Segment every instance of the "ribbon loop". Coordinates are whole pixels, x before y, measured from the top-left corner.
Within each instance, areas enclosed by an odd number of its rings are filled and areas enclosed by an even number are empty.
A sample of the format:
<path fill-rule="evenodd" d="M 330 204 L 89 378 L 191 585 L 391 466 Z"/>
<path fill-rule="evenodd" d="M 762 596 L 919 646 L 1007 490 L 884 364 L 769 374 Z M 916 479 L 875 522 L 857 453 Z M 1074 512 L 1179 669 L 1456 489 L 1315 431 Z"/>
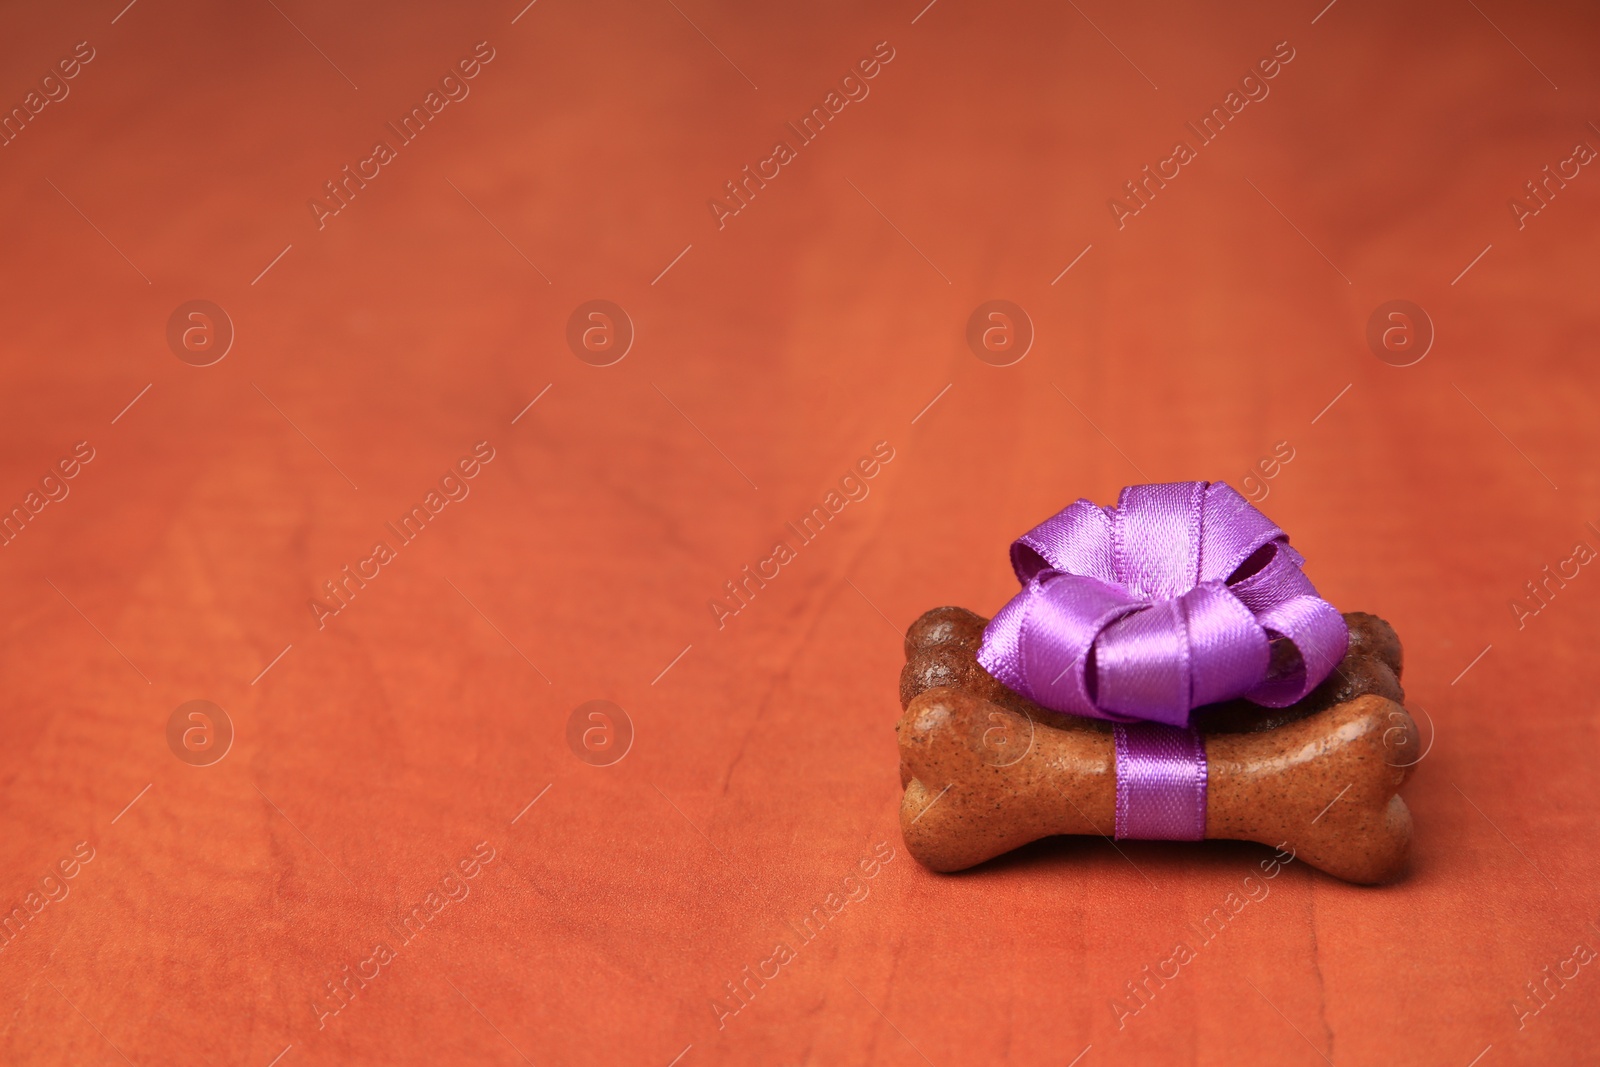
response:
<path fill-rule="evenodd" d="M 1053 710 L 1122 722 L 1148 721 L 1186 728 L 1194 708 L 1241 697 L 1276 708 L 1301 700 L 1334 669 L 1345 653 L 1349 633 L 1340 613 L 1320 597 L 1300 568 L 1304 560 L 1277 526 L 1225 483 L 1189 482 L 1127 487 L 1111 509 L 1080 499 L 1026 533 L 1011 546 L 1012 564 L 1023 589 L 990 621 L 978 657 L 981 665 L 1007 686 Z M 1283 677 L 1269 677 L 1269 641 L 1286 638 L 1299 654 L 1296 666 Z"/>
<path fill-rule="evenodd" d="M 1025 585 L 1042 571 L 1050 570 L 1096 578 L 1106 582 L 1117 582 L 1111 549 L 1112 540 L 1111 511 L 1080 499 L 1026 533 L 1011 546 L 1011 558 L 1018 581 Z"/>
<path fill-rule="evenodd" d="M 1193 587 L 1199 579 L 1204 482 L 1130 486 L 1121 492 L 1113 523 L 1115 533 L 1114 562 L 1118 581 L 1143 598 L 1151 600 L 1169 599 Z"/>
<path fill-rule="evenodd" d="M 1096 706 L 1127 718 L 1162 722 L 1178 726 L 1186 725 L 1189 717 L 1189 668 L 1182 606 L 1176 601 L 1165 601 L 1129 615 L 1103 630 L 1095 642 L 1097 697 Z"/>

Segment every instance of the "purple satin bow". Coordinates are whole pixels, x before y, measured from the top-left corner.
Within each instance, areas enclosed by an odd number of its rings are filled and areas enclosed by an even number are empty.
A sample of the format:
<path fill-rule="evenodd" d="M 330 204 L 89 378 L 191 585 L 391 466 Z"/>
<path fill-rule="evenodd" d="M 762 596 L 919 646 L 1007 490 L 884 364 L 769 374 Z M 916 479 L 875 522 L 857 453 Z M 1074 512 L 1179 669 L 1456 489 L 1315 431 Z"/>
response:
<path fill-rule="evenodd" d="M 1241 697 L 1268 707 L 1286 707 L 1308 694 L 1344 657 L 1349 633 L 1341 614 L 1320 597 L 1300 569 L 1305 559 L 1288 544 L 1287 535 L 1225 483 L 1188 482 L 1127 487 L 1114 508 L 1102 508 L 1082 498 L 1018 539 L 1011 548 L 1013 567 L 1024 588 L 989 623 L 977 659 L 991 674 L 1012 689 L 1053 710 L 1122 722 L 1149 721 L 1187 728 L 1193 708 Z M 1299 661 L 1283 672 L 1269 675 L 1269 640 L 1280 636 L 1293 643 Z"/>

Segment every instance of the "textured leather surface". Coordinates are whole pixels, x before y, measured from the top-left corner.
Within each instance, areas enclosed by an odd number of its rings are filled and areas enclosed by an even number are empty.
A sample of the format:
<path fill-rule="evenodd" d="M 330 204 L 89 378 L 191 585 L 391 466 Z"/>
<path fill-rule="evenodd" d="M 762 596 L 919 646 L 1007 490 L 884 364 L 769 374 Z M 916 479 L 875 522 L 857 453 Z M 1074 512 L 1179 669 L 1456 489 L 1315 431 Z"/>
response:
<path fill-rule="evenodd" d="M 28 512 L 0 557 L 0 909 L 0 1061 L 9 1064 L 853 1064 L 1463 1064 L 1582 1062 L 1600 1038 L 1595 764 L 1600 522 L 1593 268 L 1600 181 L 1572 150 L 1599 143 L 1592 12 L 1511 5 L 1110 5 L 581 3 L 346 5 L 15 5 L 0 16 L 0 104 L 26 115 L 0 154 L 5 325 L 0 373 L 0 504 Z M 956 877 L 922 871 L 898 843 L 895 736 L 902 629 L 929 606 L 956 603 L 990 615 L 1014 592 L 1009 542 L 1076 496 L 1110 504 L 1125 483 L 1226 478 L 1286 529 L 1330 601 L 1390 619 L 1405 641 L 1407 702 L 1433 743 L 1404 793 L 1418 829 L 1409 875 L 1380 890 L 1343 885 L 1253 845 L 1050 841 Z M 1368 350 L 1368 317 L 1394 298 L 1425 307 L 1438 338 L 1421 363 L 1393 367 Z M 993 367 L 967 348 L 968 316 L 996 298 L 1025 308 L 1037 336 L 1020 363 Z M 237 336 L 220 363 L 192 367 L 168 348 L 168 319 L 197 298 L 224 308 Z M 625 308 L 635 336 L 621 361 L 594 367 L 568 350 L 568 317 L 596 298 Z M 224 708 L 235 737 L 220 762 L 195 767 L 169 747 L 168 722 L 193 699 Z M 626 709 L 632 748 L 606 767 L 604 724 L 572 712 L 593 699 Z M 1509 204 L 1545 166 L 1572 176 L 1517 214 Z M 1113 210 L 1146 165 L 1173 176 Z M 744 167 L 773 176 L 712 210 Z M 1216 105 L 1227 124 L 1208 144 L 1188 129 Z M 1543 604 L 1509 605 L 1549 565 Z M 808 143 L 791 129 L 816 107 L 827 123 Z M 83 40 L 94 57 L 42 84 Z"/>

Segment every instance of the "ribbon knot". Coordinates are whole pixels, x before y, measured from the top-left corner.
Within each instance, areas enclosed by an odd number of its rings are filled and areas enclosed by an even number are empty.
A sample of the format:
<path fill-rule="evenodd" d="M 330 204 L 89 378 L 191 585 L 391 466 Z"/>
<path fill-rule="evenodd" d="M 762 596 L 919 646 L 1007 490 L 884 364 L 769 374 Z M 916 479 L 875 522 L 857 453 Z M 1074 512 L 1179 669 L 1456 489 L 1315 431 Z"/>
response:
<path fill-rule="evenodd" d="M 1009 687 L 1052 710 L 1122 722 L 1149 721 L 1187 728 L 1193 708 L 1241 697 L 1267 707 L 1283 707 L 1302 699 L 1333 670 L 1345 654 L 1349 633 L 1342 616 L 1316 593 L 1285 533 L 1225 483 L 1189 482 L 1127 487 L 1111 509 L 1080 499 L 1013 542 L 1010 556 L 1022 589 L 989 623 L 977 658 L 987 671 Z M 1295 652 L 1273 670 L 1270 642 L 1286 638 Z"/>

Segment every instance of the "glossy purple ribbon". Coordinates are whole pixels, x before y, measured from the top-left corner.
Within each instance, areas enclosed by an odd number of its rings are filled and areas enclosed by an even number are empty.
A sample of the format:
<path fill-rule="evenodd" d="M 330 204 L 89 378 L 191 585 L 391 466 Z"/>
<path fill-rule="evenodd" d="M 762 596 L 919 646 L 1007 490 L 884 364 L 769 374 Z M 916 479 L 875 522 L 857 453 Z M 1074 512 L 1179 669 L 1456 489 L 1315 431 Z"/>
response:
<path fill-rule="evenodd" d="M 989 623 L 977 658 L 987 671 L 1010 688 L 1052 710 L 1124 723 L 1155 723 L 1187 733 L 1194 708 L 1242 697 L 1268 707 L 1284 707 L 1304 697 L 1332 671 L 1347 651 L 1348 629 L 1340 613 L 1318 596 L 1286 534 L 1225 483 L 1189 482 L 1125 487 L 1113 509 L 1080 499 L 1018 539 L 1011 547 L 1012 566 L 1023 588 Z M 1118 731 L 1118 836 L 1195 837 L 1203 835 L 1205 771 L 1204 748 L 1197 733 L 1181 744 L 1166 734 L 1132 727 Z M 1294 646 L 1286 666 L 1272 673 L 1269 644 L 1280 637 Z"/>
<path fill-rule="evenodd" d="M 1187 727 L 1193 708 L 1241 697 L 1268 707 L 1284 707 L 1304 697 L 1333 670 L 1345 653 L 1349 633 L 1341 614 L 1317 595 L 1285 533 L 1224 483 L 1188 482 L 1124 488 L 1115 508 L 1103 508 L 1081 499 L 1016 540 L 1010 554 L 1023 590 L 998 612 L 985 631 L 978 662 L 1008 687 L 1055 711 L 1124 722 L 1143 720 Z M 1277 676 L 1269 676 L 1269 640 L 1286 637 L 1298 652 L 1297 662 Z"/>
<path fill-rule="evenodd" d="M 1149 723 L 1118 724 L 1113 727 L 1116 762 L 1116 810 L 1115 837 L 1151 840 L 1202 840 L 1205 829 L 1208 765 L 1199 731 Z"/>

